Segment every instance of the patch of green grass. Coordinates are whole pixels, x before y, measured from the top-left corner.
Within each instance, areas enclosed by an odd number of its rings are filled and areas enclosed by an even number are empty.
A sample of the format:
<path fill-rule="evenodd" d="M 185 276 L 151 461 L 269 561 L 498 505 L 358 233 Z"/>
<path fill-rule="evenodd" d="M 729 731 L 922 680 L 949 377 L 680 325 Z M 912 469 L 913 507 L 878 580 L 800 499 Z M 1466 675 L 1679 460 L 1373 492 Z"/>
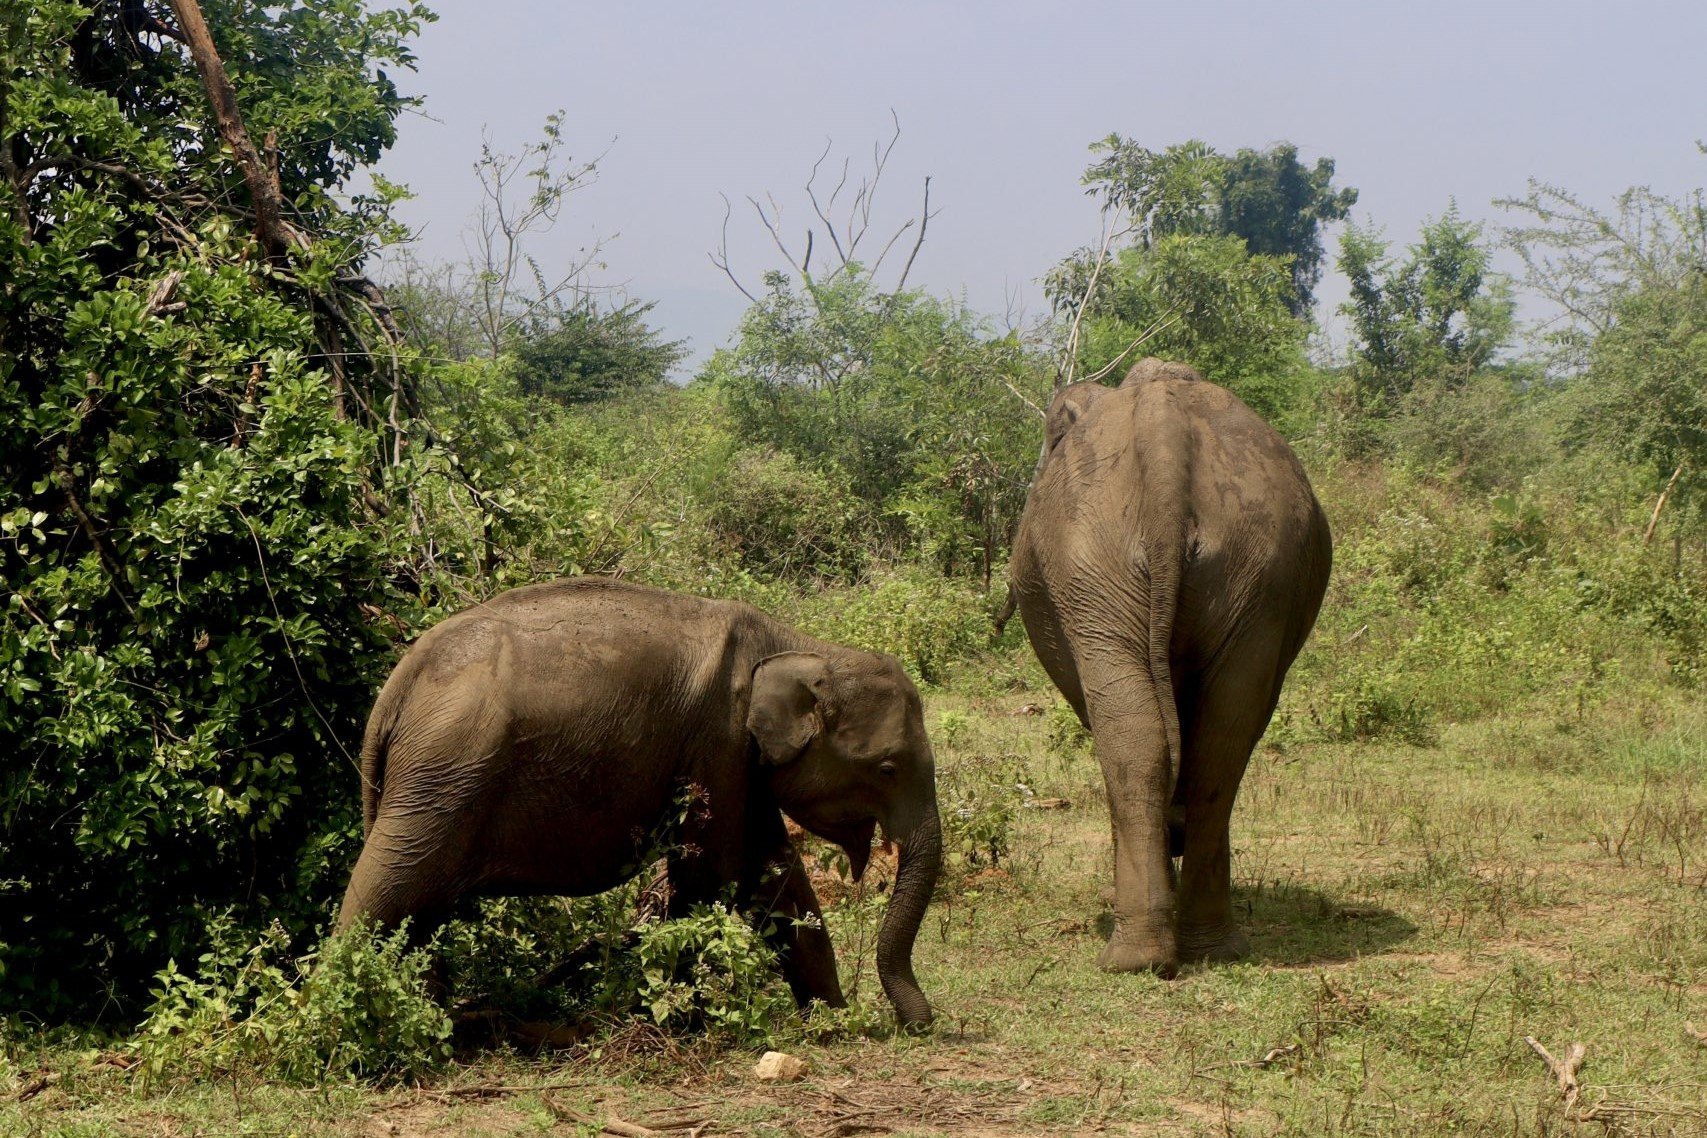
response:
<path fill-rule="evenodd" d="M 857 1009 L 782 1032 L 772 1041 L 812 1064 L 804 1084 L 764 1087 L 750 1075 L 758 1051 L 618 1023 L 565 1052 L 489 1049 L 465 1054 L 420 1089 L 382 1090 L 333 1081 L 299 1090 L 266 1080 L 201 1078 L 149 1089 L 109 1060 L 128 1045 L 9 1030 L 0 1046 L 0 1134 L 327 1134 L 479 1134 L 572 1133 L 570 1117 L 714 1118 L 725 1133 L 829 1133 L 856 1124 L 900 1134 L 1081 1132 L 1226 1135 L 1686 1134 L 1707 1132 L 1707 1052 L 1684 1032 L 1707 1021 L 1707 711 L 1688 690 L 1604 672 L 1582 714 L 1556 691 L 1481 717 L 1442 716 L 1432 744 L 1387 737 L 1341 741 L 1307 729 L 1254 755 L 1234 818 L 1235 908 L 1252 935 L 1252 957 L 1232 966 L 1189 968 L 1173 982 L 1096 970 L 1112 866 L 1101 773 L 1086 739 L 1059 729 L 1061 704 L 1035 666 L 1018 660 L 1002 683 L 928 695 L 942 777 L 1006 826 L 999 868 L 965 866 L 928 911 L 916 952 L 917 973 L 939 1016 L 926 1037 L 893 1034 L 872 963 L 883 898 L 870 893 L 833 904 L 826 914 Z M 1575 1041 L 1588 1049 L 1576 1127 L 1526 1036 L 1558 1053 Z M 1032 801 L 1065 798 L 1067 809 L 1033 809 Z M 60 1080 L 19 1099 L 45 1073 Z M 518 1090 L 461 1094 L 470 1085 Z"/>

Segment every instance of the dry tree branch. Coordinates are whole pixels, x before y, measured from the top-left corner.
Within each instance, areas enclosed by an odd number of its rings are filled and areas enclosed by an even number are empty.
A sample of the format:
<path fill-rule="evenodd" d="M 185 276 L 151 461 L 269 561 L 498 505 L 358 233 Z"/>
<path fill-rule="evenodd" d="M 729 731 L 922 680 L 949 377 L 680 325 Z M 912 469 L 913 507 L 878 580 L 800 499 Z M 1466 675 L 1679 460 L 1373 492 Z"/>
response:
<path fill-rule="evenodd" d="M 729 221 L 732 214 L 732 205 L 727 195 L 720 194 L 725 204 L 725 212 L 721 229 L 721 237 L 718 249 L 707 254 L 710 260 L 751 303 L 757 304 L 758 300 L 741 282 L 732 271 L 728 250 L 728 238 L 727 234 Z"/>
<path fill-rule="evenodd" d="M 1586 1048 L 1580 1041 L 1570 1044 L 1562 1060 L 1554 1056 L 1532 1036 L 1525 1036 L 1525 1042 L 1543 1061 L 1556 1080 L 1564 1099 L 1567 1112 L 1574 1107 L 1580 1095 L 1581 1090 L 1578 1073 L 1586 1058 Z"/>
<path fill-rule="evenodd" d="M 749 195 L 748 200 L 755 210 L 761 222 L 769 233 L 775 246 L 792 268 L 801 275 L 806 276 L 800 265 L 795 259 L 779 230 L 781 219 L 781 209 L 772 195 L 766 194 L 772 213 L 768 216 L 763 206 L 756 198 Z"/>
<path fill-rule="evenodd" d="M 1136 348 L 1178 322 L 1181 317 L 1175 314 L 1181 305 L 1177 304 L 1165 312 L 1160 320 L 1133 340 L 1127 347 L 1105 366 L 1083 380 L 1082 382 L 1098 382 L 1109 374 Z"/>
<path fill-rule="evenodd" d="M 1133 226 L 1129 224 L 1117 232 L 1112 219 L 1119 216 L 1118 207 L 1109 207 L 1104 209 L 1101 241 L 1091 273 L 1082 296 L 1076 307 L 1061 361 L 1057 368 L 1055 385 L 1057 389 L 1073 382 L 1072 374 L 1077 362 L 1077 351 L 1082 320 L 1092 298 L 1103 267 L 1106 262 L 1109 246 L 1114 238 L 1131 231 Z"/>
<path fill-rule="evenodd" d="M 214 113 L 219 132 L 237 159 L 250 193 L 255 215 L 258 241 L 268 257 L 275 260 L 282 255 L 285 245 L 282 192 L 244 127 L 234 88 L 227 74 L 196 0 L 169 0 L 204 86 Z"/>
<path fill-rule="evenodd" d="M 918 233 L 915 242 L 896 284 L 894 292 L 899 293 L 904 287 L 912 267 L 925 238 L 927 226 L 932 215 L 929 207 L 930 177 L 924 178 L 924 198 Z"/>
<path fill-rule="evenodd" d="M 805 187 L 806 192 L 816 215 L 825 227 L 838 256 L 841 265 L 845 266 L 849 260 L 849 254 L 844 249 L 836 234 L 835 226 L 816 196 L 814 185 L 821 164 L 829 154 L 834 142 L 827 139 L 825 149 L 814 163 Z M 828 208 L 833 209 L 835 200 L 846 182 L 849 166 L 848 160 L 844 160 L 842 176 L 830 197 Z"/>
<path fill-rule="evenodd" d="M 1643 545 L 1650 544 L 1655 532 L 1664 506 L 1670 494 L 1686 466 L 1686 461 L 1679 463 L 1660 494 L 1654 507 L 1643 535 Z"/>
<path fill-rule="evenodd" d="M 859 243 L 864 237 L 870 226 L 870 217 L 877 191 L 891 154 L 901 135 L 901 130 L 898 115 L 892 108 L 891 113 L 894 130 L 887 144 L 873 143 L 874 170 L 869 181 L 863 181 L 848 222 L 847 260 L 851 261 L 854 257 Z M 854 223 L 856 215 L 859 221 L 859 229 L 855 232 Z"/>
<path fill-rule="evenodd" d="M 1047 412 L 1016 388 L 1006 378 L 998 377 L 999 382 L 1022 403 L 1041 418 L 1047 419 Z"/>

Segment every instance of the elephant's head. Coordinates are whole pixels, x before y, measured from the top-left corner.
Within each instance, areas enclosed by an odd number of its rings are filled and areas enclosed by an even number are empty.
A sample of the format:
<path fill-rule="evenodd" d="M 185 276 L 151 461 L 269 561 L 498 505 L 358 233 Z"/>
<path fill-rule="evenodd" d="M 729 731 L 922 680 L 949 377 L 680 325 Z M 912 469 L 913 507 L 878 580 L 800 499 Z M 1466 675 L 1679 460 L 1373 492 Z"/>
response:
<path fill-rule="evenodd" d="M 910 952 L 941 867 L 941 837 L 935 790 L 933 753 L 923 725 L 922 702 L 914 686 L 893 658 L 854 650 L 787 652 L 766 658 L 754 670 L 747 724 L 780 806 L 806 829 L 844 846 L 856 879 L 864 870 L 876 824 L 901 846 L 900 864 L 878 943 L 877 966 L 881 981 L 904 1026 L 924 1026 L 932 1020 L 929 1004 L 914 979 Z"/>

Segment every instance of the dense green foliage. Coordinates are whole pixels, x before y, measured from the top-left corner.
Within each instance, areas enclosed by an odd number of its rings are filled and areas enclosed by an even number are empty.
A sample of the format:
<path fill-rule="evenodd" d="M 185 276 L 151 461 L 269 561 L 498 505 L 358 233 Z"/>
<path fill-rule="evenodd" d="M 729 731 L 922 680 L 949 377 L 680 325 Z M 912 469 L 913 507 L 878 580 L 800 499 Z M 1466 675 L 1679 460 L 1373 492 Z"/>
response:
<path fill-rule="evenodd" d="M 1082 179 L 1105 209 L 1105 248 L 1079 250 L 1054 268 L 1044 282 L 1054 310 L 1068 325 L 1065 367 L 1079 377 L 1115 381 L 1144 354 L 1191 363 L 1236 392 L 1262 414 L 1291 426 L 1310 411 L 1316 385 L 1307 376 L 1303 348 L 1310 329 L 1312 297 L 1322 269 L 1321 226 L 1346 216 L 1357 191 L 1331 189 L 1334 162 L 1324 158 L 1310 171 L 1297 162 L 1296 148 L 1285 143 L 1265 152 L 1243 149 L 1230 158 L 1195 140 L 1154 152 L 1115 134 L 1091 147 L 1098 156 Z M 1131 241 L 1108 256 L 1108 245 L 1127 236 Z"/>
<path fill-rule="evenodd" d="M 231 1080 L 273 1079 L 309 1085 L 351 1077 L 390 1081 L 420 1076 L 449 1059 L 452 1024 L 427 991 L 426 978 L 434 963 L 428 950 L 410 947 L 407 925 L 385 935 L 361 927 L 324 939 L 316 951 L 291 959 L 289 938 L 275 924 L 253 946 L 218 934 L 192 976 L 170 965 L 158 975 L 151 1012 L 138 1040 L 142 1077 L 151 1082 L 204 1078 Z"/>
<path fill-rule="evenodd" d="M 1323 157 L 1308 169 L 1298 160 L 1297 146 L 1280 142 L 1264 152 L 1246 148 L 1225 156 L 1197 139 L 1155 152 L 1115 133 L 1091 147 L 1099 159 L 1085 171 L 1083 182 L 1104 204 L 1129 213 L 1143 246 L 1169 236 L 1201 235 L 1237 238 L 1251 255 L 1285 259 L 1289 275 L 1288 308 L 1295 318 L 1309 319 L 1323 260 L 1322 227 L 1345 218 L 1357 199 L 1356 189 L 1331 187 L 1335 162 Z"/>
<path fill-rule="evenodd" d="M 1338 263 L 1352 283 L 1350 352 L 1325 366 L 1305 355 L 1326 227 L 1356 200 L 1288 145 L 1223 155 L 1198 142 L 1151 151 L 1112 135 L 1085 176 L 1093 194 L 1133 224 L 1049 274 L 1050 315 L 1034 328 L 1000 328 L 963 304 L 882 281 L 849 253 L 830 271 L 769 274 L 730 345 L 681 388 L 665 381 L 684 356 L 639 302 L 607 305 L 526 250 L 593 166 L 565 164 L 561 116 L 517 159 L 486 149 L 475 169 L 491 201 L 521 204 L 476 232 L 482 256 L 453 270 L 404 265 L 390 294 L 400 337 L 361 274 L 386 239 L 393 186 L 346 200 L 348 179 L 383 153 L 405 100 L 379 69 L 409 66 L 407 38 L 427 14 L 313 0 L 256 9 L 221 0 L 206 7 L 252 135 L 276 134 L 291 243 L 260 249 L 246 179 L 216 135 L 200 80 L 176 43 L 132 34 L 111 8 L 58 2 L 5 8 L 0 137 L 0 1014 L 125 1019 L 153 1001 L 141 1048 L 149 1077 L 408 1078 L 444 1061 L 449 1020 L 426 995 L 427 960 L 398 935 L 340 937 L 306 956 L 356 851 L 359 783 L 351 758 L 372 693 L 401 643 L 437 615 L 503 588 L 565 573 L 604 572 L 757 604 L 817 636 L 893 653 L 936 699 L 1021 701 L 1037 747 L 987 746 L 982 710 L 935 716 L 947 858 L 939 934 L 1025 856 L 1016 838 L 1038 783 L 1085 759 L 1084 730 L 1047 689 L 1015 624 L 995 635 L 1006 558 L 1038 451 L 1042 408 L 1062 379 L 1114 382 L 1143 354 L 1185 360 L 1238 393 L 1295 441 L 1336 527 L 1336 575 L 1315 642 L 1294 673 L 1268 748 L 1441 748 L 1470 723 L 1536 767 L 1606 745 L 1594 717 L 1613 705 L 1654 708 L 1707 677 L 1707 575 L 1700 489 L 1707 474 L 1707 318 L 1701 201 L 1625 196 L 1614 218 L 1537 187 L 1521 242 L 1538 286 L 1574 315 L 1541 352 L 1516 347 L 1512 295 L 1485 233 L 1448 210 L 1398 256 L 1372 226 L 1344 233 Z M 599 899 L 492 901 L 441 937 L 452 992 L 515 1016 L 593 1022 L 633 1017 L 746 1045 L 777 1038 L 789 1005 L 755 915 L 714 907 L 668 923 L 643 878 Z M 839 932 L 868 935 L 884 904 L 878 888 L 834 910 Z M 871 1027 L 870 1010 L 812 1028 Z"/>
<path fill-rule="evenodd" d="M 1463 387 L 1477 371 L 1487 367 L 1512 335 L 1514 305 L 1509 282 L 1489 271 L 1490 250 L 1484 242 L 1481 226 L 1463 222 L 1454 209 L 1424 225 L 1420 241 L 1401 264 L 1388 259 L 1386 242 L 1373 230 L 1350 226 L 1342 241 L 1339 267 L 1349 280 L 1352 298 L 1343 308 L 1351 320 L 1355 340 L 1353 374 L 1360 386 L 1375 399 L 1393 406 L 1413 391 L 1430 386 Z"/>
<path fill-rule="evenodd" d="M 383 202 L 333 199 L 352 170 L 383 151 L 404 101 L 375 68 L 410 63 L 404 41 L 424 16 L 419 10 L 367 13 L 341 3 L 274 9 L 210 4 L 255 132 L 277 132 L 289 223 L 312 237 L 273 260 L 259 255 L 230 151 L 216 145 L 206 99 L 186 56 L 137 43 L 114 8 L 54 3 L 5 7 L 1 148 L 8 156 L 0 222 L 0 568 L 0 804 L 0 1007 L 52 1014 L 129 1000 L 168 953 L 194 958 L 216 913 L 238 909 L 251 930 L 275 918 L 302 932 L 348 861 L 354 828 L 352 753 L 373 680 L 385 670 L 392 638 L 418 618 L 419 567 L 411 564 L 397 506 L 412 468 L 392 465 L 386 407 L 406 398 L 407 375 L 345 350 L 381 331 L 347 280 L 385 229 Z"/>
<path fill-rule="evenodd" d="M 794 281 L 779 273 L 767 277 L 768 291 L 744 318 L 737 346 L 714 355 L 703 378 L 722 397 L 737 433 L 841 479 L 873 524 L 872 540 L 896 553 L 912 545 L 946 573 L 978 572 L 987 580 L 1018 517 L 1036 449 L 1035 427 L 1022 400 L 1043 400 L 1047 389 L 1038 359 L 1015 335 L 989 335 L 965 309 L 915 292 L 884 292 L 856 262 L 823 280 Z"/>

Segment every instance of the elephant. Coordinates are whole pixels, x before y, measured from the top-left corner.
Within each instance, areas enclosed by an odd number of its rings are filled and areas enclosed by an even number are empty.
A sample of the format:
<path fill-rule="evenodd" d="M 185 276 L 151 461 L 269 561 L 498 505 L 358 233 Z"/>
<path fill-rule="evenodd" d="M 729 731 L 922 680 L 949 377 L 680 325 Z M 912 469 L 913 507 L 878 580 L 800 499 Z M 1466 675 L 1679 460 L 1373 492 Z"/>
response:
<path fill-rule="evenodd" d="M 339 912 L 340 930 L 363 917 L 384 928 L 413 917 L 417 934 L 440 925 L 458 898 L 486 895 L 586 895 L 610 889 L 640 871 L 659 828 L 680 819 L 667 862 L 672 915 L 727 895 L 782 918 L 768 924 L 795 1000 L 843 1006 L 833 949 L 812 888 L 779 812 L 844 848 L 856 880 L 865 867 L 877 824 L 902 850 L 875 956 L 879 979 L 904 1028 L 926 1027 L 933 1014 L 912 970 L 912 947 L 941 867 L 941 838 L 932 753 L 918 692 L 894 657 L 814 640 L 744 603 L 700 598 L 607 578 L 579 577 L 520 587 L 453 615 L 423 635 L 386 680 L 368 720 L 361 756 L 364 842 Z M 684 812 L 680 802 L 687 786 L 697 801 Z"/>
<path fill-rule="evenodd" d="M 1276 707 L 1284 678 L 1316 620 L 1329 576 L 1333 548 L 1328 523 L 1297 457 L 1280 434 L 1232 394 L 1182 364 L 1146 359 L 1133 366 L 1118 387 L 1079 382 L 1059 389 L 1047 410 L 1044 444 L 1010 558 L 1012 591 L 1033 649 L 1092 737 L 1109 800 L 1114 852 L 1114 928 L 1097 964 L 1112 972 L 1151 971 L 1171 978 L 1181 962 L 1224 961 L 1247 955 L 1250 941 L 1232 917 L 1229 820 L 1243 772 Z"/>

